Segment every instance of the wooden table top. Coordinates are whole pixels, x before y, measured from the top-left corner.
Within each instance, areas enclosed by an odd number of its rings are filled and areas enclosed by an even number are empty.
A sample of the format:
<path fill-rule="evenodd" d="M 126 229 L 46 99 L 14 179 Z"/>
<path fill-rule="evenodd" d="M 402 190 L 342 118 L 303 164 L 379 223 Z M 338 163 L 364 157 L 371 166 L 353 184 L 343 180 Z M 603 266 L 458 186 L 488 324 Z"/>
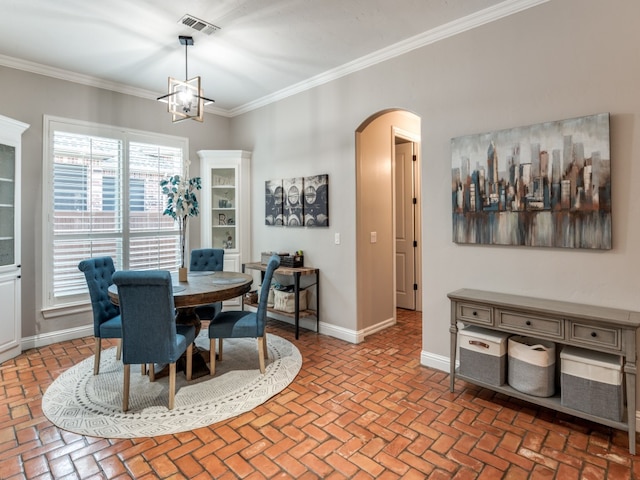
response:
<path fill-rule="evenodd" d="M 208 304 L 234 298 L 250 291 L 253 280 L 252 275 L 236 272 L 204 271 L 202 272 L 189 272 L 187 282 L 179 282 L 177 273 L 172 273 L 172 279 L 175 308 L 182 308 Z M 109 286 L 108 292 L 110 299 L 114 304 L 118 305 L 118 296 L 116 284 Z"/>
<path fill-rule="evenodd" d="M 296 274 L 305 275 L 314 275 L 318 273 L 318 269 L 311 267 L 293 267 L 279 266 L 274 272 L 283 275 L 292 275 Z M 268 265 L 258 262 L 244 263 L 245 270 L 248 269 L 266 271 Z"/>

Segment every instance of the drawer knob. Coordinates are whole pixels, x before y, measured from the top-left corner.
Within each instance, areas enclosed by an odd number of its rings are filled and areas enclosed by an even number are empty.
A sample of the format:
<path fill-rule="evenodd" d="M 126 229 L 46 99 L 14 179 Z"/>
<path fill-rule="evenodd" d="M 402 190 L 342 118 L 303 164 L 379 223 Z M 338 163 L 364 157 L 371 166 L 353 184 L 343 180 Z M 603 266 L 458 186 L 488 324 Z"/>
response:
<path fill-rule="evenodd" d="M 531 326 L 531 322 L 532 321 L 528 320 L 525 322 L 527 326 Z"/>
<path fill-rule="evenodd" d="M 591 337 L 595 338 L 596 336 L 597 338 L 597 334 L 594 330 L 592 333 L 591 331 Z"/>
<path fill-rule="evenodd" d="M 478 315 L 477 311 L 473 311 L 472 314 L 473 316 L 477 316 Z"/>

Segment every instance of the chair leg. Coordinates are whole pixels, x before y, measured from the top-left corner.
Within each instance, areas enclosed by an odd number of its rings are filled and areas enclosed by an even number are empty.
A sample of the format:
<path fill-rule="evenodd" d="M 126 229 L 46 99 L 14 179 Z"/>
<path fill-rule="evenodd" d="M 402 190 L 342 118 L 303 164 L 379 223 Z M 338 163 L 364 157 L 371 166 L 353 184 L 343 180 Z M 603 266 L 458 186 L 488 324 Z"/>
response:
<path fill-rule="evenodd" d="M 269 357 L 268 354 L 267 337 L 267 333 L 265 331 L 263 335 L 264 353 L 264 357 L 266 361 Z"/>
<path fill-rule="evenodd" d="M 155 380 L 155 370 L 154 363 L 150 363 L 149 366 L 149 380 L 150 382 L 154 382 Z"/>
<path fill-rule="evenodd" d="M 213 376 L 215 375 L 215 366 L 216 358 L 215 343 L 215 339 L 211 338 L 210 341 L 210 375 Z"/>
<path fill-rule="evenodd" d="M 260 372 L 263 374 L 265 373 L 265 348 L 264 337 L 258 337 L 257 339 L 259 355 Z"/>
<path fill-rule="evenodd" d="M 124 368 L 124 374 L 123 397 L 123 410 L 125 413 L 128 409 L 129 396 L 130 378 L 130 365 L 125 363 Z"/>
<path fill-rule="evenodd" d="M 96 336 L 95 341 L 95 345 L 94 366 L 94 375 L 98 375 L 99 371 L 101 352 L 101 338 Z"/>
<path fill-rule="evenodd" d="M 121 359 L 122 349 L 122 339 L 118 339 L 117 342 L 117 347 L 116 356 L 117 360 L 119 360 Z"/>
<path fill-rule="evenodd" d="M 145 363 L 144 363 L 142 364 L 141 365 L 141 375 L 144 376 L 147 374 L 147 367 Z"/>
<path fill-rule="evenodd" d="M 192 359 L 193 351 L 193 343 L 192 343 L 187 347 L 186 354 L 186 378 L 189 382 L 192 378 L 192 367 L 193 357 Z"/>
<path fill-rule="evenodd" d="M 174 408 L 175 398 L 176 374 L 176 366 L 175 362 L 170 364 L 169 390 L 169 403 L 168 407 L 170 411 Z"/>
<path fill-rule="evenodd" d="M 218 341 L 218 360 L 221 361 L 222 361 L 223 357 L 223 338 L 219 338 Z"/>

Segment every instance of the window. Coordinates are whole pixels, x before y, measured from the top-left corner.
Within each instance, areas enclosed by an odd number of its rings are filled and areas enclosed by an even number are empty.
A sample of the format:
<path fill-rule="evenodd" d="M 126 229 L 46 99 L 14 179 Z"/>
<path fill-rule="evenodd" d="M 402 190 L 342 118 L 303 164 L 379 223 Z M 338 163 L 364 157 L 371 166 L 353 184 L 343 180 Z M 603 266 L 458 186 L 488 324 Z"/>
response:
<path fill-rule="evenodd" d="M 171 217 L 163 215 L 165 198 L 161 194 L 160 180 L 170 175 L 184 175 L 188 144 L 187 139 L 136 131 L 127 131 L 118 128 L 46 116 L 44 166 L 45 178 L 51 178 L 52 182 L 44 182 L 43 207 L 45 222 L 43 243 L 44 309 L 62 307 L 86 302 L 87 290 L 83 274 L 77 268 L 78 263 L 85 258 L 108 255 L 112 257 L 117 269 L 145 270 L 150 269 L 177 270 L 180 263 L 178 227 Z"/>
<path fill-rule="evenodd" d="M 54 189 L 57 193 L 54 199 L 55 204 L 54 207 L 56 211 L 86 211 L 87 205 L 86 168 L 83 165 L 59 164 L 54 164 Z"/>
<path fill-rule="evenodd" d="M 108 176 L 104 175 L 102 182 L 102 211 L 115 211 L 116 203 L 116 178 L 112 176 Z M 129 179 L 130 203 L 130 211 L 144 211 L 144 201 L 145 197 L 144 186 L 144 180 L 136 179 Z"/>

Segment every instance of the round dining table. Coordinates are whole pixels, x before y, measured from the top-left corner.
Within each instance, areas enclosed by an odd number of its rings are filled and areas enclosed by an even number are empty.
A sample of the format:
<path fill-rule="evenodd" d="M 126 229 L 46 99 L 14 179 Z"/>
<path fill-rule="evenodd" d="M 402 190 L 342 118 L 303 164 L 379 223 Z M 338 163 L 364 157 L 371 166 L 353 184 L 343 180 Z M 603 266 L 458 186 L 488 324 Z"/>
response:
<path fill-rule="evenodd" d="M 250 291 L 253 280 L 252 276 L 244 273 L 221 271 L 197 271 L 188 273 L 187 281 L 179 282 L 177 273 L 172 273 L 172 284 L 175 307 L 178 311 L 177 324 L 194 324 L 199 332 L 200 326 L 200 321 L 195 312 L 195 307 L 226 300 L 240 296 Z M 108 294 L 110 299 L 114 304 L 118 305 L 117 285 L 113 284 L 108 289 Z"/>
<path fill-rule="evenodd" d="M 187 281 L 180 282 L 177 273 L 171 273 L 172 281 L 174 304 L 177 310 L 176 323 L 196 326 L 196 337 L 201 329 L 201 321 L 195 311 L 195 307 L 226 300 L 243 295 L 251 290 L 253 276 L 244 273 L 221 271 L 195 271 L 188 273 Z M 209 372 L 206 366 L 199 365 L 201 356 L 208 358 L 208 352 L 201 351 L 199 356 L 194 354 L 194 379 L 200 374 L 199 370 L 206 369 L 205 373 Z M 108 287 L 108 294 L 112 303 L 118 305 L 118 295 L 117 286 L 114 284 Z"/>

